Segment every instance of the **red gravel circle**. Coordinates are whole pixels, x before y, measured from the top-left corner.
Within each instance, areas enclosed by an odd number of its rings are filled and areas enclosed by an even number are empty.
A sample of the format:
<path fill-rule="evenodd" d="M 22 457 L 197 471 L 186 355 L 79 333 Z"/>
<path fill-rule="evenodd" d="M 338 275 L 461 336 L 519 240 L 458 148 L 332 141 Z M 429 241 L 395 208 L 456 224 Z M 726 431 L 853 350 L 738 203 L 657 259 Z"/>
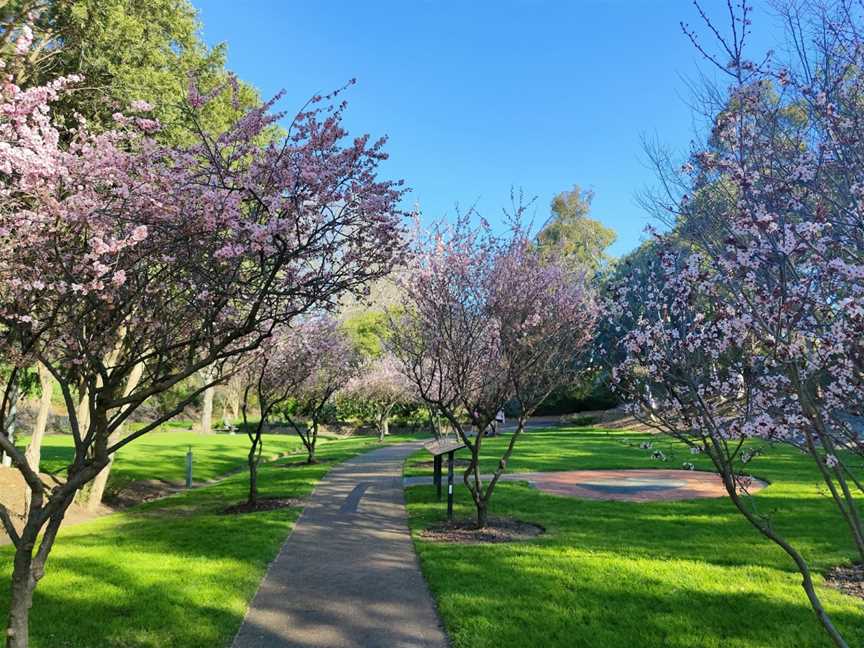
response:
<path fill-rule="evenodd" d="M 532 486 L 547 493 L 588 499 L 618 501 L 660 501 L 723 497 L 727 494 L 721 478 L 718 474 L 702 471 L 645 469 L 647 470 L 592 470 L 511 474 L 510 480 L 528 481 Z M 746 492 L 753 493 L 763 488 L 768 484 L 751 477 Z"/>

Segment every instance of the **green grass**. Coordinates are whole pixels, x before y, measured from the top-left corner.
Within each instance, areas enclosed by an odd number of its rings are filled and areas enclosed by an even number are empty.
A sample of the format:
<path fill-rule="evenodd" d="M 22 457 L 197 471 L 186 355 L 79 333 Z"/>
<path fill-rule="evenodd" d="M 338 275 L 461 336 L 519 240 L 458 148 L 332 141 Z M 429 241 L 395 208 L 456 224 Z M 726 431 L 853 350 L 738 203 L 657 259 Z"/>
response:
<path fill-rule="evenodd" d="M 37 588 L 30 624 L 33 648 L 217 648 L 229 645 L 269 562 L 274 558 L 301 511 L 288 509 L 237 516 L 220 514 L 228 504 L 244 500 L 247 482 L 244 475 L 235 475 L 222 482 L 62 530 L 56 546 L 49 559 L 46 576 Z M 317 481 L 336 463 L 379 445 L 373 437 L 360 437 L 322 442 L 317 466 L 297 465 L 296 457 L 261 466 L 260 487 L 262 496 L 302 497 L 309 494 Z M 7 616 L 12 547 L 1 547 L 0 558 L 0 628 Z M 394 434 L 388 443 L 408 439 Z"/>
<path fill-rule="evenodd" d="M 431 485 L 408 488 L 409 515 L 422 567 L 455 648 L 562 647 L 664 647 L 799 648 L 831 645 L 809 608 L 794 567 L 784 553 L 763 538 L 736 512 L 726 498 L 650 503 L 588 501 L 545 494 L 520 483 L 500 483 L 493 497 L 491 515 L 509 516 L 543 525 L 548 532 L 534 541 L 501 545 L 458 545 L 427 542 L 416 533 L 444 516 L 444 504 L 435 501 Z M 855 551 L 810 462 L 793 451 L 778 449 L 752 460 L 752 473 L 773 483 L 754 497 L 754 503 L 805 555 L 817 572 L 852 559 Z M 635 445 L 649 436 L 592 429 L 569 428 L 530 431 L 518 442 L 508 471 L 522 471 L 618 468 L 680 468 L 684 460 L 708 470 L 707 461 L 664 439 L 651 438 L 671 459 L 660 463 Z M 820 595 L 852 647 L 864 645 L 864 602 L 820 586 Z M 481 470 L 493 471 L 507 437 L 485 440 Z M 456 516 L 471 517 L 474 510 L 465 487 L 456 487 Z M 429 458 L 418 453 L 406 465 L 405 474 L 429 474 L 413 464 Z"/>
<path fill-rule="evenodd" d="M 186 431 L 177 431 L 176 426 L 172 431 L 148 433 L 117 452 L 108 487 L 109 492 L 116 491 L 132 481 L 152 479 L 180 483 L 185 482 L 185 466 L 187 449 L 191 446 L 193 454 L 193 477 L 196 482 L 206 481 L 223 475 L 244 465 L 249 448 L 249 440 L 245 434 L 219 434 L 203 435 Z M 71 435 L 50 435 L 45 437 L 42 449 L 41 469 L 46 472 L 65 472 L 65 467 L 72 461 L 74 444 Z M 266 434 L 264 438 L 264 457 L 275 457 L 281 454 L 300 450 L 302 445 L 296 434 Z M 20 443 L 23 448 L 29 439 L 22 436 Z"/>

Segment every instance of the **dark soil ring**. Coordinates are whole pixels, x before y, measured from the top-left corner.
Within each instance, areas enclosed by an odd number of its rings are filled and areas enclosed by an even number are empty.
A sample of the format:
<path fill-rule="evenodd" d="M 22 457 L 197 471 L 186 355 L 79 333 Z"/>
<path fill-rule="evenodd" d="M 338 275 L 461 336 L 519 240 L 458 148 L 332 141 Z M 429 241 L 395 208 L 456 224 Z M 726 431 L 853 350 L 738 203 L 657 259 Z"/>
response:
<path fill-rule="evenodd" d="M 854 565 L 850 566 L 838 566 L 831 569 L 825 574 L 825 579 L 828 586 L 838 590 L 848 595 L 860 598 L 864 598 L 864 566 L 860 565 Z"/>
<path fill-rule="evenodd" d="M 423 530 L 420 535 L 423 539 L 435 542 L 445 542 L 463 544 L 518 542 L 532 539 L 545 532 L 545 528 L 539 525 L 508 518 L 490 518 L 484 528 L 477 528 L 475 520 L 455 520 L 451 522 L 435 525 Z"/>
<path fill-rule="evenodd" d="M 282 462 L 273 464 L 274 467 L 279 468 L 292 468 L 314 466 L 318 466 L 325 465 L 331 463 L 329 460 L 316 460 L 315 462 L 311 463 L 305 460 L 295 461 L 280 463 Z"/>
<path fill-rule="evenodd" d="M 265 511 L 269 511 L 287 508 L 299 508 L 305 506 L 305 501 L 300 498 L 260 498 L 255 505 L 250 506 L 248 502 L 233 505 L 226 508 L 222 513 L 230 515 L 251 513 Z"/>

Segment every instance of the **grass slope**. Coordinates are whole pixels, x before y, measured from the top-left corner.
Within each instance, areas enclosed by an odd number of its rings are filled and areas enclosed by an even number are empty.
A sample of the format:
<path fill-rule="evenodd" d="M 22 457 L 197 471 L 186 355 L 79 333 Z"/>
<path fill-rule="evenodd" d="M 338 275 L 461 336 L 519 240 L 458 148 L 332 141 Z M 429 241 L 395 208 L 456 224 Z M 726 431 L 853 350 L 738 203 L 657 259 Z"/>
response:
<path fill-rule="evenodd" d="M 132 481 L 151 479 L 182 483 L 185 479 L 186 451 L 191 447 L 193 454 L 193 477 L 196 482 L 206 481 L 225 474 L 245 464 L 250 442 L 245 434 L 219 434 L 205 435 L 183 431 L 158 432 L 154 431 L 132 442 L 117 453 L 109 481 L 108 490 L 115 491 Z M 65 472 L 65 467 L 72 461 L 74 444 L 71 435 L 50 435 L 43 439 L 41 469 L 45 472 Z M 266 434 L 264 438 L 264 457 L 275 457 L 284 453 L 301 450 L 301 443 L 296 434 Z M 29 437 L 22 437 L 20 441 L 22 448 L 26 446 Z"/>
<path fill-rule="evenodd" d="M 181 494 L 63 530 L 48 563 L 45 577 L 37 589 L 31 620 L 32 648 L 217 648 L 230 643 L 267 567 L 290 531 L 301 510 L 288 509 L 237 516 L 220 514 L 227 504 L 244 500 L 247 483 L 245 474 L 238 474 L 220 483 Z M 262 466 L 260 477 L 261 496 L 305 497 L 334 464 L 378 445 L 376 439 L 360 437 L 323 442 L 319 451 L 319 465 L 296 465 L 297 457 Z M 13 548 L 3 546 L 0 550 L 0 628 L 6 624 Z M 409 440 L 395 435 L 387 441 Z"/>
<path fill-rule="evenodd" d="M 417 536 L 419 530 L 444 516 L 444 505 L 434 500 L 433 487 L 421 486 L 408 489 L 409 515 L 422 567 L 455 648 L 562 647 L 648 647 L 801 648 L 831 645 L 807 604 L 797 573 L 784 553 L 758 535 L 725 498 L 662 503 L 638 503 L 587 501 L 545 494 L 518 483 L 500 483 L 492 499 L 492 513 L 542 524 L 548 533 L 530 542 L 506 545 L 458 545 L 430 543 Z M 855 555 L 846 531 L 809 462 L 795 452 L 778 449 L 752 460 L 753 475 L 775 482 L 754 497 L 755 506 L 801 549 L 817 571 L 848 561 Z M 611 468 L 679 468 L 684 460 L 708 470 L 708 462 L 665 440 L 632 433 L 577 428 L 529 431 L 518 443 L 508 471 L 564 470 Z M 851 645 L 864 646 L 864 602 L 823 587 L 819 593 Z M 507 438 L 484 440 L 483 471 L 493 471 Z M 648 458 L 649 452 L 632 445 L 649 438 L 671 458 L 663 463 Z M 471 516 L 474 510 L 465 487 L 457 487 L 456 516 Z M 406 465 L 406 474 L 429 474 L 413 464 L 429 458 L 417 454 Z"/>

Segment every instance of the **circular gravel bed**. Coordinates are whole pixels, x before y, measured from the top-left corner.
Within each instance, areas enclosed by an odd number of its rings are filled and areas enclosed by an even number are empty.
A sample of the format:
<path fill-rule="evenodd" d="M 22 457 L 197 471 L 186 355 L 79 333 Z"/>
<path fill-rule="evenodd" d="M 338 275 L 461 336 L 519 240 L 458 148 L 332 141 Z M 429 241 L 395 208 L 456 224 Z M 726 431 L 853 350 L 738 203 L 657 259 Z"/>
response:
<path fill-rule="evenodd" d="M 547 493 L 590 499 L 621 501 L 652 501 L 723 497 L 727 494 L 721 478 L 716 473 L 685 470 L 593 470 L 512 474 L 507 480 L 527 481 L 534 487 Z M 766 486 L 765 482 L 751 478 L 748 492 L 755 492 Z"/>

